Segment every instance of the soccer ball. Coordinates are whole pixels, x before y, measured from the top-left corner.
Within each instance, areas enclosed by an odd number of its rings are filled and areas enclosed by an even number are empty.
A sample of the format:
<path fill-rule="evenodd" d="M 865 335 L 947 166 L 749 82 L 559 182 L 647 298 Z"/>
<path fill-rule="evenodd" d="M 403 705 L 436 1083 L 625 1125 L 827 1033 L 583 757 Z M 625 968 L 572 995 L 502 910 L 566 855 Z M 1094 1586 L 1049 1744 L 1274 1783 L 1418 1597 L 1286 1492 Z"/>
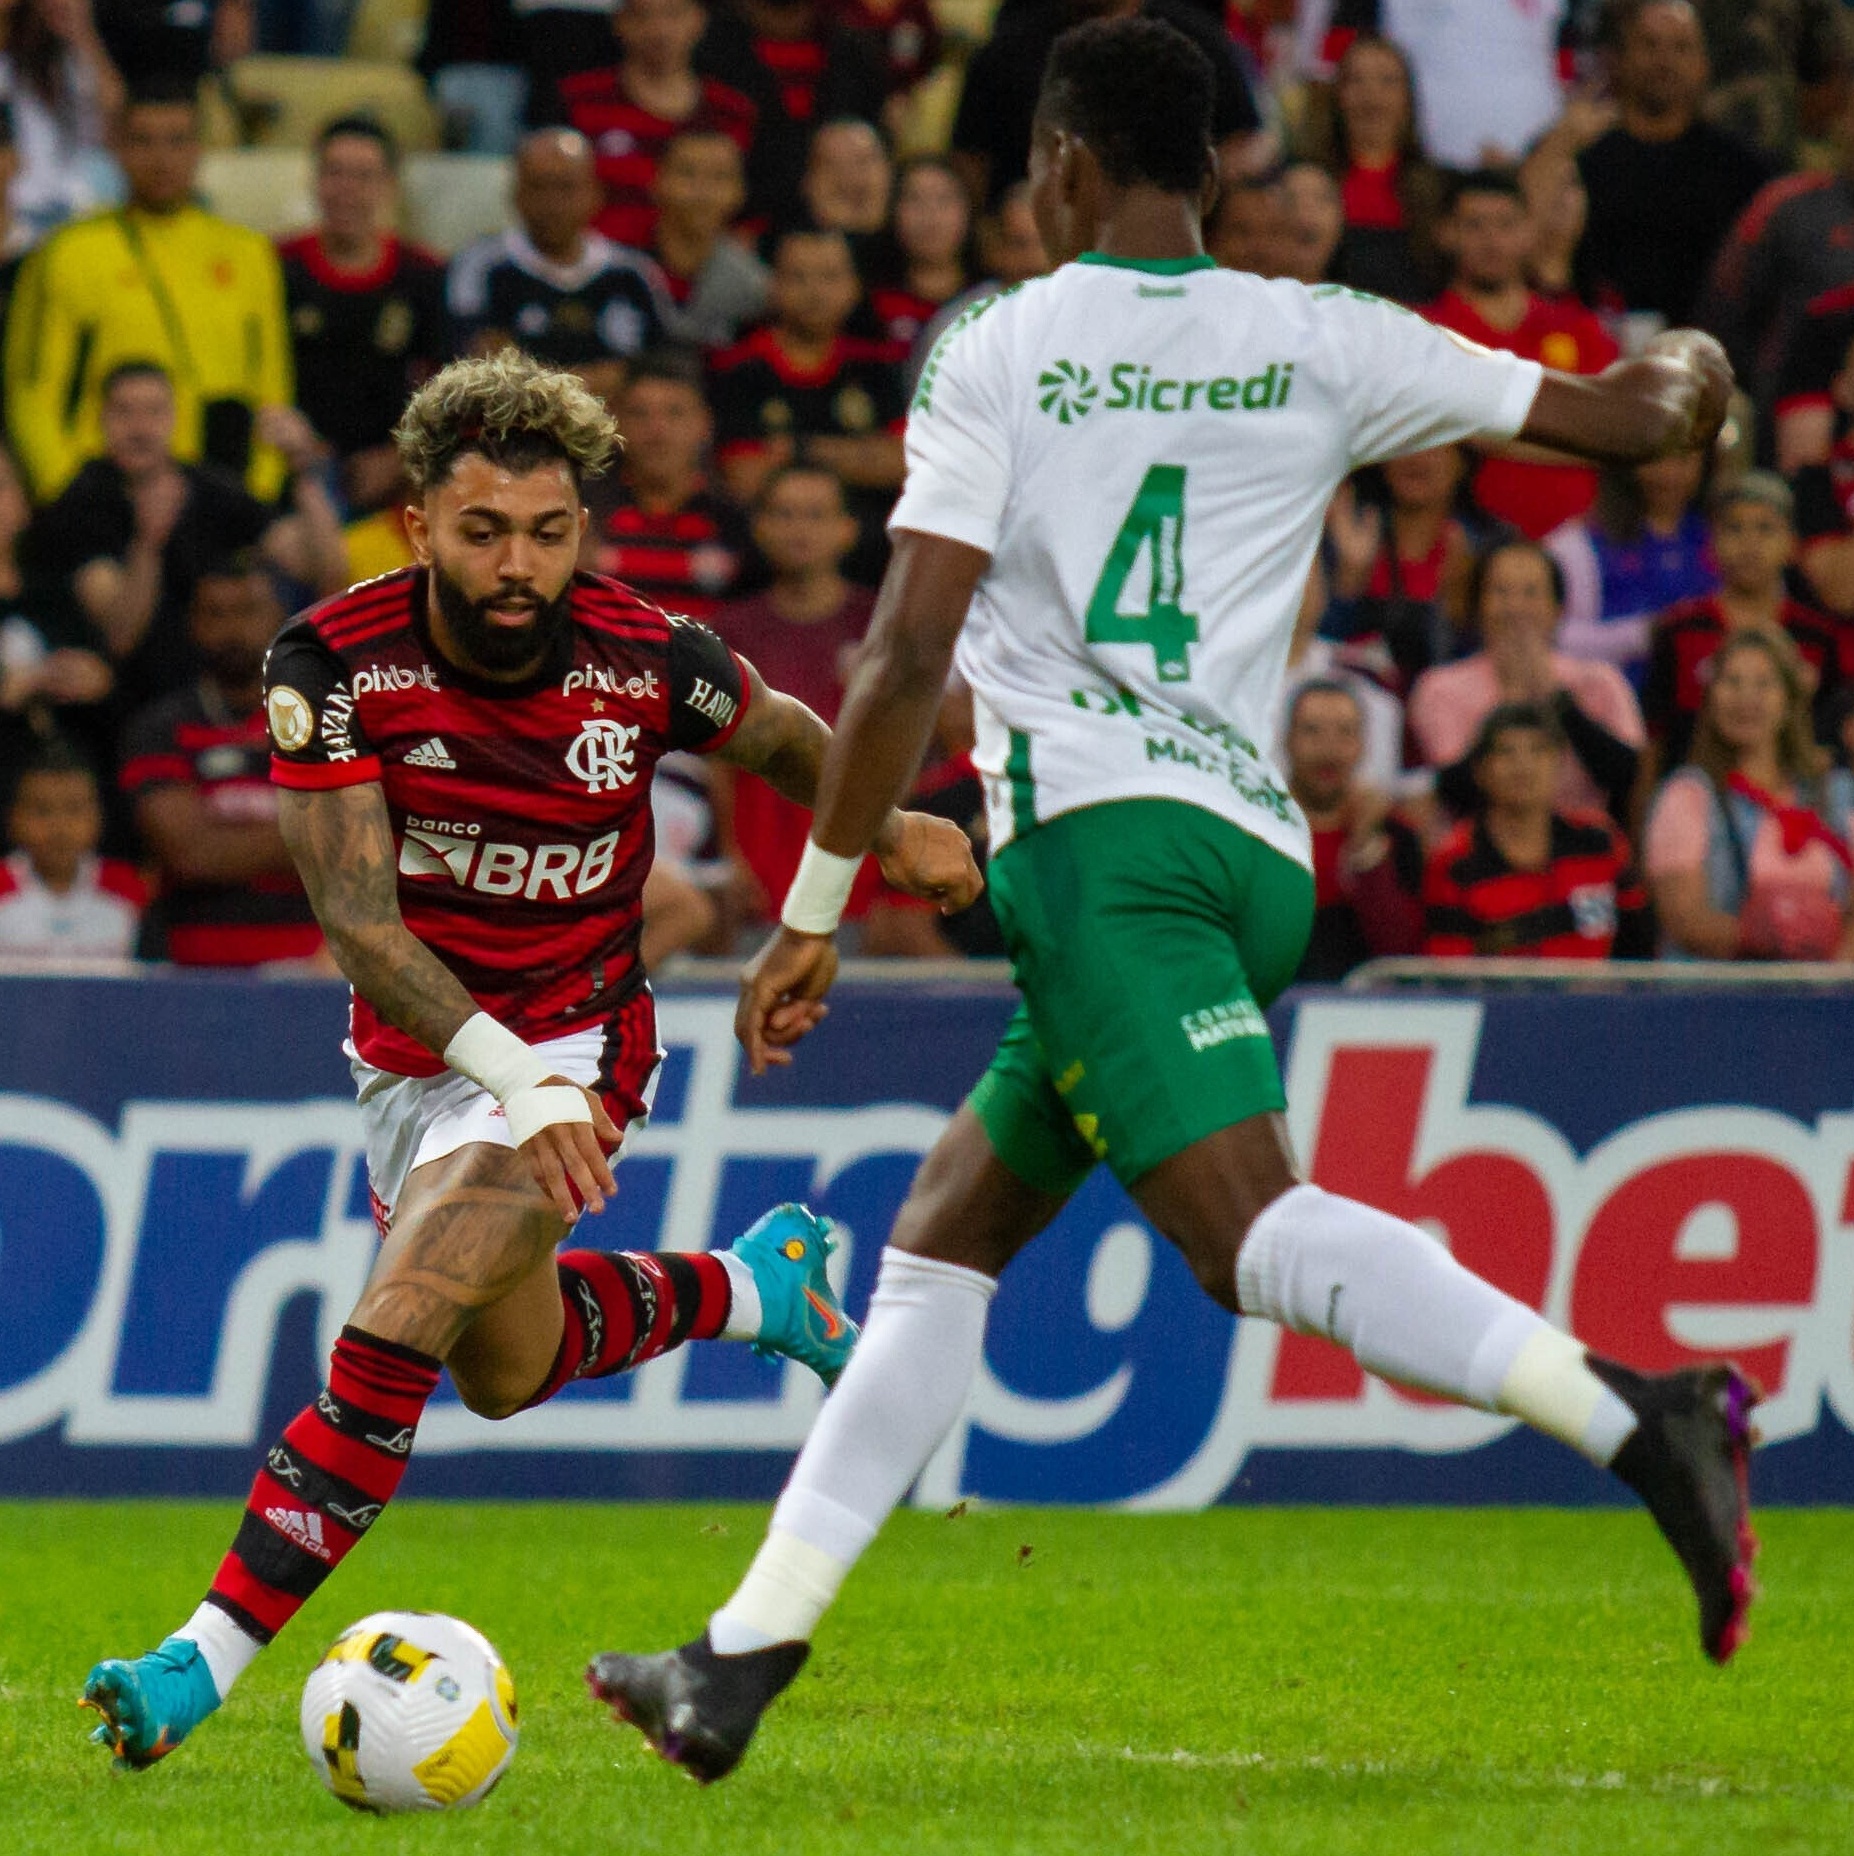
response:
<path fill-rule="evenodd" d="M 440 1613 L 379 1612 L 357 1622 L 335 1640 L 309 1675 L 302 1696 L 300 1722 L 305 1747 L 325 1786 L 346 1805 L 377 1814 L 473 1805 L 486 1795 L 504 1774 L 518 1745 L 517 1708 L 512 1677 L 492 1644 L 470 1625 Z"/>

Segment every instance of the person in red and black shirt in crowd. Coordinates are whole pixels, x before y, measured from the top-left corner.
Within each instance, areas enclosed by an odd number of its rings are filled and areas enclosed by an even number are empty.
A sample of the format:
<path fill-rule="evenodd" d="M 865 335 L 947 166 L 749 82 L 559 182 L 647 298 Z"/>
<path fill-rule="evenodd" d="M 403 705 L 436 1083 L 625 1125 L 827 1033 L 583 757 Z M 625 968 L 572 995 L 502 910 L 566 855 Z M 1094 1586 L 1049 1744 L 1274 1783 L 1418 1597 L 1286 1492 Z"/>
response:
<path fill-rule="evenodd" d="M 320 931 L 279 829 L 277 793 L 270 781 L 263 681 L 266 651 L 286 615 L 263 563 L 248 554 L 208 566 L 193 586 L 189 629 L 202 674 L 133 719 L 125 736 L 120 782 L 135 805 L 136 825 L 158 868 L 161 895 L 150 916 L 148 952 L 186 966 L 243 966 L 313 957 L 323 947 Z"/>
<path fill-rule="evenodd" d="M 869 279 L 893 261 L 892 243 L 888 230 L 895 185 L 895 168 L 883 139 L 870 122 L 846 118 L 823 123 L 812 137 L 800 189 L 801 213 L 795 217 L 789 209 L 778 220 L 779 225 L 802 224 L 843 232 L 859 275 Z M 878 325 L 864 312 L 871 334 Z"/>
<path fill-rule="evenodd" d="M 895 191 L 892 219 L 893 254 L 885 278 L 869 288 L 869 304 L 885 336 L 905 357 L 939 309 L 967 289 L 977 266 L 972 205 L 957 170 L 942 156 L 920 155 L 903 162 Z"/>
<path fill-rule="evenodd" d="M 456 346 L 482 356 L 513 343 L 551 366 L 573 369 L 598 393 L 609 399 L 622 380 L 626 361 L 662 340 L 674 310 L 654 263 L 643 254 L 618 246 L 591 228 L 600 196 L 590 143 L 574 129 L 536 131 L 523 139 L 516 156 L 514 202 L 520 226 L 476 240 L 453 259 L 446 284 Z"/>
<path fill-rule="evenodd" d="M 940 62 L 944 38 L 930 0 L 836 0 L 835 16 L 839 23 L 881 46 L 892 101 L 898 99 L 934 72 Z"/>
<path fill-rule="evenodd" d="M 1555 713 L 1544 704 L 1506 704 L 1494 709 L 1483 724 L 1471 756 L 1482 804 L 1476 816 L 1458 826 L 1433 850 L 1422 887 L 1428 923 L 1423 952 L 1434 957 L 1491 956 L 1595 960 L 1649 957 L 1653 930 L 1646 898 L 1625 838 L 1602 814 L 1558 811 L 1553 804 L 1564 741 Z"/>
<path fill-rule="evenodd" d="M 1597 374 L 1618 358 L 1618 348 L 1594 315 L 1575 298 L 1542 298 L 1526 279 L 1532 226 L 1518 181 L 1506 172 L 1484 171 L 1462 177 L 1451 193 L 1446 230 L 1455 260 L 1451 286 L 1424 311 L 1430 320 L 1485 347 L 1507 350 L 1561 372 Z M 1593 468 L 1573 462 L 1542 461 L 1536 450 L 1515 456 L 1510 449 L 1492 453 L 1477 471 L 1472 490 L 1483 510 L 1536 540 L 1587 511 L 1595 501 L 1599 476 Z"/>
<path fill-rule="evenodd" d="M 297 406 L 336 455 L 347 509 L 357 514 L 382 507 L 400 490 L 400 470 L 391 439 L 392 420 L 409 392 L 448 356 L 443 264 L 438 258 L 390 232 L 400 155 L 392 134 L 368 116 L 350 116 L 330 122 L 317 137 L 315 183 L 320 220 L 315 229 L 279 244 L 295 367 Z"/>
<path fill-rule="evenodd" d="M 1306 816 L 1311 833 L 1315 882 L 1315 913 L 1307 949 L 1296 977 L 1300 983 L 1334 983 L 1368 958 L 1418 953 L 1425 928 L 1421 893 L 1423 854 L 1417 834 L 1391 812 L 1389 798 L 1362 785 L 1358 778 L 1365 742 L 1363 711 L 1356 691 L 1341 682 L 1317 679 L 1305 683 L 1290 703 L 1285 730 L 1286 773 L 1290 790 Z"/>
<path fill-rule="evenodd" d="M 1854 675 L 1854 625 L 1796 601 L 1789 593 L 1786 576 L 1797 550 L 1793 495 L 1781 478 L 1767 472 L 1749 472 L 1718 490 L 1711 504 L 1710 537 L 1721 583 L 1718 592 L 1682 601 L 1656 617 L 1651 635 L 1649 665 L 1642 693 L 1644 719 L 1656 750 L 1659 773 L 1684 764 L 1705 695 L 1710 662 L 1721 641 L 1734 632 L 1755 628 L 1783 630 L 1796 645 L 1815 681 L 1814 707 L 1819 738 L 1828 739 L 1838 694 Z"/>
<path fill-rule="evenodd" d="M 744 159 L 753 142 L 758 111 L 751 100 L 717 78 L 697 73 L 692 58 L 709 25 L 708 12 L 700 0 L 628 0 L 611 15 L 622 56 L 617 64 L 572 74 L 560 80 L 553 118 L 583 133 L 592 147 L 604 199 L 594 222 L 597 231 L 617 243 L 642 249 L 651 246 L 658 210 L 655 187 L 658 170 L 672 139 L 684 133 L 720 134 L 734 143 Z"/>
<path fill-rule="evenodd" d="M 1809 305 L 1780 372 L 1776 417 L 1777 461 L 1794 485 L 1804 575 L 1821 601 L 1837 613 L 1854 616 L 1854 364 L 1854 286 L 1825 293 Z"/>
<path fill-rule="evenodd" d="M 834 722 L 875 603 L 872 592 L 845 579 L 841 566 L 857 544 L 857 526 L 838 478 L 822 466 L 801 463 L 783 466 L 768 479 L 755 508 L 754 537 L 772 576 L 766 591 L 725 606 L 714 620 L 716 632 L 735 650 L 827 722 Z M 724 844 L 768 908 L 784 895 L 797 869 L 809 829 L 809 814 L 758 779 L 726 779 L 724 768 L 715 795 Z M 949 951 L 929 912 L 887 902 L 878 869 L 866 862 L 853 890 L 848 914 L 864 923 L 863 950 L 870 953 L 942 955 Z"/>
<path fill-rule="evenodd" d="M 769 283 L 767 267 L 729 233 L 746 201 L 744 171 L 738 147 L 723 134 L 709 131 L 681 133 L 669 143 L 656 174 L 655 195 L 659 210 L 650 251 L 658 263 L 675 310 L 673 322 L 679 338 L 710 349 L 730 346 L 766 313 Z"/>
<path fill-rule="evenodd" d="M 1326 165 L 1341 187 L 1346 225 L 1335 269 L 1346 284 L 1414 306 L 1431 298 L 1444 281 L 1435 228 L 1443 205 L 1443 178 L 1422 148 L 1417 124 L 1413 78 L 1407 55 L 1388 40 L 1369 33 L 1355 38 L 1339 59 L 1332 92 L 1332 136 Z"/>
<path fill-rule="evenodd" d="M 889 86 L 881 53 L 864 35 L 841 24 L 825 0 L 735 0 L 715 9 L 696 64 L 754 101 L 758 113 L 749 164 L 750 203 L 755 214 L 781 215 L 798 196 L 810 142 L 818 126 L 841 119 L 880 120 Z"/>
<path fill-rule="evenodd" d="M 751 504 L 772 472 L 797 458 L 825 465 L 847 485 L 861 538 L 845 570 L 860 583 L 876 584 L 886 557 L 884 522 L 903 477 L 902 424 L 905 410 L 898 369 L 885 344 L 848 335 L 843 331 L 862 293 L 847 242 L 841 232 L 795 229 L 780 235 L 775 249 L 772 287 L 773 323 L 713 360 L 708 394 L 716 417 L 717 456 L 724 482 L 738 500 Z"/>
<path fill-rule="evenodd" d="M 682 355 L 664 353 L 640 359 L 621 391 L 616 411 L 626 444 L 618 468 L 588 485 L 586 501 L 591 516 L 581 562 L 591 570 L 618 578 L 663 609 L 707 622 L 738 586 L 750 549 L 748 519 L 740 506 L 710 485 L 703 468 L 713 423 L 702 393 L 699 365 Z"/>

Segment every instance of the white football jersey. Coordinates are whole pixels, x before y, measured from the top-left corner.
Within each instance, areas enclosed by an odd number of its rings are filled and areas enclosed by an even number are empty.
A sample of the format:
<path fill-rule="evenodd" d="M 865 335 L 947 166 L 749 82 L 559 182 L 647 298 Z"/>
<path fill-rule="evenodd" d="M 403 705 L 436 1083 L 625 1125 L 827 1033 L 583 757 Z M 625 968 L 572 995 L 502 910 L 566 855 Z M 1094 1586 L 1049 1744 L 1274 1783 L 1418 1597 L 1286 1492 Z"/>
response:
<path fill-rule="evenodd" d="M 1357 466 L 1476 434 L 1510 439 L 1524 423 L 1542 375 L 1538 364 L 1478 348 L 1382 300 L 1217 269 L 1208 258 L 1134 263 L 1092 255 L 973 307 L 945 333 L 923 372 L 907 421 L 907 480 L 889 527 L 949 537 L 992 556 L 969 611 L 956 662 L 974 693 L 993 844 L 1074 808 L 1134 797 L 1167 797 L 1210 808 L 1305 864 L 1310 858 L 1306 828 L 1263 744 L 1268 742 L 1298 606 L 1334 489 Z"/>

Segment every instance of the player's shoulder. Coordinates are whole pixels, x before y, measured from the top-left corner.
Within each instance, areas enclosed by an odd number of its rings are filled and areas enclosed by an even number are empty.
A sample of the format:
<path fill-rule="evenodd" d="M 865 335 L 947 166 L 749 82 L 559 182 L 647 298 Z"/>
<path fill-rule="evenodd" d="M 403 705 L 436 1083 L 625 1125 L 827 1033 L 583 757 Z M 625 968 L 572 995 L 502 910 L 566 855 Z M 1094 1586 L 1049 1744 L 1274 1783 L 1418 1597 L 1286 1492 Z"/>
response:
<path fill-rule="evenodd" d="M 417 609 L 415 596 L 422 570 L 407 566 L 364 580 L 301 611 L 278 636 L 276 646 L 292 642 L 313 642 L 341 655 L 363 643 L 374 645 L 400 631 L 410 631 L 414 627 Z"/>
<path fill-rule="evenodd" d="M 629 584 L 613 576 L 589 571 L 576 572 L 569 592 L 569 611 L 576 627 L 596 633 L 641 641 L 667 641 L 678 618 L 649 600 Z"/>

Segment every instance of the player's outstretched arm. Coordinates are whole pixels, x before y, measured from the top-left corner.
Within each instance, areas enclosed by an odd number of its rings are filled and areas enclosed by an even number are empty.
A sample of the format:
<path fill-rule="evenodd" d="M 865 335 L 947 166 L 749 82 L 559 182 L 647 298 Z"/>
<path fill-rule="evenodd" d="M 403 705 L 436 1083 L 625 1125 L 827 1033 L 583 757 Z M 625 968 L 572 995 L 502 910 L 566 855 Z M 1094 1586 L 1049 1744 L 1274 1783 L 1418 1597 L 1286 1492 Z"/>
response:
<path fill-rule="evenodd" d="M 1655 337 L 1639 357 L 1618 362 L 1596 376 L 1579 376 L 1547 370 L 1518 439 L 1600 462 L 1629 463 L 1711 447 L 1724 422 L 1734 381 L 1724 349 L 1710 334 L 1681 328 Z"/>
<path fill-rule="evenodd" d="M 896 814 L 895 807 L 911 786 L 937 718 L 954 650 L 973 593 L 990 560 L 986 552 L 942 537 L 905 530 L 895 532 L 892 557 L 835 731 L 830 735 L 817 780 L 811 843 L 837 859 L 856 859 L 876 847 Z M 822 1001 L 836 975 L 836 953 L 831 931 L 792 925 L 794 900 L 788 899 L 783 925 L 743 972 L 735 1029 L 755 1074 L 790 1059 L 789 1049 L 823 1017 Z M 977 872 L 972 870 L 969 894 L 948 890 L 942 906 L 962 906 L 978 893 Z M 884 855 L 884 873 L 897 880 Z"/>
<path fill-rule="evenodd" d="M 528 1122 L 551 1115 L 518 1141 L 538 1182 L 569 1222 L 578 1214 L 568 1182 L 596 1213 L 616 1186 L 601 1143 L 616 1147 L 618 1134 L 595 1095 L 548 1073 L 546 1063 L 482 1013 L 462 983 L 405 927 L 398 904 L 396 847 L 382 789 L 376 781 L 322 790 L 281 790 L 278 821 L 334 958 L 356 991 L 377 1013 L 486 1087 L 509 1108 L 512 1135 L 524 1124 L 512 1101 L 518 1093 L 530 1097 Z M 487 1043 L 508 1083 L 490 1078 L 454 1053 L 469 1025 L 476 1045 Z M 532 1074 L 518 1074 L 502 1044 L 531 1059 Z"/>

